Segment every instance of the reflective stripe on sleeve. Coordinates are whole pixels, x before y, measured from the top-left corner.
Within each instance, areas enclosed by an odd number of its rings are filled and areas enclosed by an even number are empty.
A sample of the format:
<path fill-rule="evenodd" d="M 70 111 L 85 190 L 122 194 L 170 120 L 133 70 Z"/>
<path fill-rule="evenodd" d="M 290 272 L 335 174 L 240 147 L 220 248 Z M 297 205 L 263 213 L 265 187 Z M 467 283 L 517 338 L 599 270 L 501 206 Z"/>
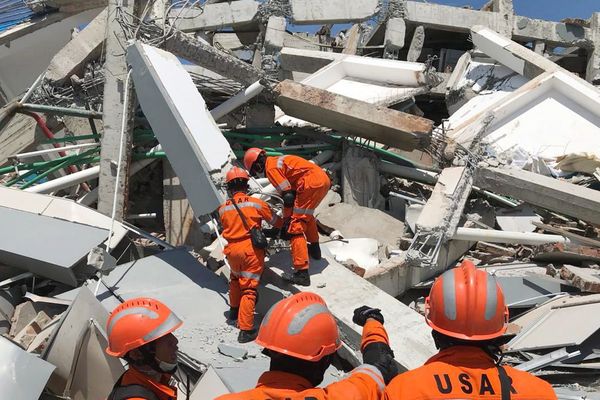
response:
<path fill-rule="evenodd" d="M 384 381 L 383 376 L 377 367 L 369 364 L 362 364 L 356 368 L 351 372 L 351 376 L 358 373 L 362 373 L 369 376 L 376 382 L 378 386 L 379 392 L 383 392 L 385 388 L 385 384 Z"/>
<path fill-rule="evenodd" d="M 280 156 L 277 161 L 277 168 L 282 168 L 284 164 L 284 161 L 287 156 L 283 155 L 285 156 Z"/>
<path fill-rule="evenodd" d="M 290 183 L 287 179 L 283 181 L 275 188 L 279 191 L 280 192 L 281 192 L 289 190 L 292 188 Z"/>
<path fill-rule="evenodd" d="M 309 215 L 313 215 L 315 211 L 314 209 L 313 209 L 294 208 L 293 207 L 293 212 L 294 214 Z"/>
<path fill-rule="evenodd" d="M 237 207 L 241 209 L 249 207 L 254 208 L 260 210 L 262 209 L 261 205 L 253 202 L 244 202 L 240 203 L 237 203 Z M 235 210 L 237 208 L 232 204 L 220 208 L 219 213 L 221 216 L 227 211 Z"/>

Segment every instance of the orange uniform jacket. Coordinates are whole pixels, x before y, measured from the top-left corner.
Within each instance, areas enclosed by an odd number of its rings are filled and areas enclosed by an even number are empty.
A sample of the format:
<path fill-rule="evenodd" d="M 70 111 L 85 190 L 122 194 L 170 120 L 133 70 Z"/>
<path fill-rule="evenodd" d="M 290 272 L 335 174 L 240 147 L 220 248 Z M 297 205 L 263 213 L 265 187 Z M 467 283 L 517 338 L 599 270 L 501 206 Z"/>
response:
<path fill-rule="evenodd" d="M 168 383 L 171 379 L 169 375 L 163 375 L 163 380 L 167 383 L 162 383 L 154 380 L 145 374 L 144 374 L 133 367 L 130 367 L 123 375 L 121 379 L 121 386 L 134 385 L 140 385 L 149 389 L 157 396 L 159 400 L 177 400 L 177 390 L 175 386 L 170 386 Z M 135 397 L 130 397 L 129 400 L 145 400 L 145 398 Z"/>
<path fill-rule="evenodd" d="M 273 214 L 267 203 L 259 199 L 250 196 L 241 192 L 237 192 L 233 197 L 240 211 L 244 216 L 250 229 L 256 227 L 260 228 L 262 219 L 271 225 L 275 225 L 278 221 L 278 216 Z M 218 210 L 221 220 L 223 228 L 222 236 L 229 242 L 240 241 L 250 238 L 250 233 L 245 227 L 238 213 L 232 203 L 232 199 L 228 199 L 225 203 L 220 206 Z"/>
<path fill-rule="evenodd" d="M 455 346 L 441 351 L 426 362 L 424 366 L 397 376 L 390 383 L 385 390 L 385 400 L 462 399 L 482 399 L 497 400 L 501 399 L 501 386 L 498 371 L 493 360 L 489 355 L 479 348 L 468 346 Z M 512 382 L 511 395 L 511 400 L 548 400 L 557 398 L 550 384 L 524 371 L 517 370 L 511 367 L 503 366 Z"/>
<path fill-rule="evenodd" d="M 270 182 L 280 193 L 291 190 L 298 190 L 300 180 L 306 177 L 310 174 L 317 174 L 328 179 L 324 171 L 317 165 L 300 157 L 291 155 L 276 157 L 267 157 L 265 167 L 266 175 Z"/>
<path fill-rule="evenodd" d="M 243 392 L 221 396 L 216 400 L 304 400 L 308 399 L 323 400 L 329 399 L 342 400 L 380 400 L 385 385 L 381 374 L 377 368 L 367 364 L 363 364 L 352 371 L 348 377 L 338 382 L 333 383 L 324 388 L 316 388 L 306 379 L 298 375 L 275 371 L 266 372 L 260 377 L 256 388 Z M 363 349 L 368 343 L 379 342 L 388 343 L 387 333 L 381 324 L 377 321 L 370 319 L 363 328 L 363 338 L 361 346 Z"/>

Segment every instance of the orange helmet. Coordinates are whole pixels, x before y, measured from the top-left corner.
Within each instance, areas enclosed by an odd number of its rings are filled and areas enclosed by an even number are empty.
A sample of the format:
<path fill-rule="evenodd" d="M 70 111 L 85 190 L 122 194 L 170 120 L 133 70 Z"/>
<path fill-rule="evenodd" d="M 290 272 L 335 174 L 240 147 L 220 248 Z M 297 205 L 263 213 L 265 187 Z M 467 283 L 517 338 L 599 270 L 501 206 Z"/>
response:
<path fill-rule="evenodd" d="M 229 183 L 234 180 L 239 179 L 250 180 L 249 175 L 246 171 L 241 168 L 237 167 L 234 167 L 228 171 L 226 175 L 226 183 Z"/>
<path fill-rule="evenodd" d="M 297 358 L 309 361 L 320 361 L 323 357 L 334 353 L 341 345 L 337 324 L 323 299 L 319 295 L 309 292 L 302 292 L 285 299 L 273 305 L 262 321 L 257 338 L 256 343 L 268 349 Z"/>
<path fill-rule="evenodd" d="M 253 165 L 261 154 L 265 154 L 265 151 L 259 148 L 251 148 L 246 151 L 246 152 L 244 156 L 244 160 L 243 160 L 245 168 L 250 172 Z"/>
<path fill-rule="evenodd" d="M 142 346 L 174 331 L 182 325 L 182 321 L 164 304 L 152 298 L 136 298 L 126 301 L 114 309 L 107 322 L 108 346 L 106 349 L 107 354 L 118 357 L 123 357 L 131 350 Z"/>
<path fill-rule="evenodd" d="M 426 300 L 425 307 L 425 316 L 427 324 L 435 330 L 448 336 L 460 339 L 476 341 L 493 339 L 503 335 L 506 330 L 508 322 L 508 309 L 505 303 L 503 292 L 493 276 L 482 270 L 478 270 L 471 261 L 465 260 L 456 268 L 449 270 L 436 279 Z"/>

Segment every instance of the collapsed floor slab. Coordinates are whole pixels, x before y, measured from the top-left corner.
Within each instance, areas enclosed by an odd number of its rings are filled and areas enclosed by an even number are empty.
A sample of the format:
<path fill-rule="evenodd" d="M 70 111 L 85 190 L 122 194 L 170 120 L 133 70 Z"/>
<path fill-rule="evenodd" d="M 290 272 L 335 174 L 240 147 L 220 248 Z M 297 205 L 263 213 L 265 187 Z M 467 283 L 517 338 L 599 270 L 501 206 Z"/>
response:
<path fill-rule="evenodd" d="M 257 0 L 237 0 L 239 1 L 209 4 L 204 4 L 202 9 L 183 9 L 176 8 L 171 11 L 170 17 L 176 19 L 175 27 L 184 32 L 207 31 L 231 27 L 238 27 L 250 24 L 256 18 L 260 4 Z"/>
<path fill-rule="evenodd" d="M 373 16 L 376 12 L 378 4 L 378 0 L 349 1 L 341 0 L 331 0 L 326 2 L 319 0 L 291 0 L 292 20 L 294 24 L 329 24 L 355 22 L 363 21 Z"/>
<path fill-rule="evenodd" d="M 373 105 L 329 92 L 325 90 L 312 87 L 286 80 L 276 87 L 277 105 L 287 114 L 311 122 L 332 128 L 344 133 L 370 139 L 385 144 L 407 150 L 412 150 L 425 147 L 430 139 L 433 122 L 423 118 L 386 108 Z"/>

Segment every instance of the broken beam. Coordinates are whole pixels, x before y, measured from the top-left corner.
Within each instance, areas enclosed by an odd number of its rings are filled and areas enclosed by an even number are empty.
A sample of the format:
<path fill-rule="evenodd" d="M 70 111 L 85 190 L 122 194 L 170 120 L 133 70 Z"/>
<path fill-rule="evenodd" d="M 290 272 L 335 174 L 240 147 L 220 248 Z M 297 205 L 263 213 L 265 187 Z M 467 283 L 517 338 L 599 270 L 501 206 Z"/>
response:
<path fill-rule="evenodd" d="M 425 147 L 429 142 L 433 125 L 433 121 L 384 107 L 374 105 L 324 90 L 287 80 L 282 82 L 275 88 L 276 102 L 286 114 L 314 123 L 334 129 L 345 134 L 361 137 L 406 150 L 412 150 Z"/>
<path fill-rule="evenodd" d="M 479 168 L 475 175 L 475 184 L 480 187 L 496 193 L 512 197 L 536 206 L 577 218 L 590 223 L 600 224 L 600 192 L 559 180 L 523 170 L 491 168 Z"/>

